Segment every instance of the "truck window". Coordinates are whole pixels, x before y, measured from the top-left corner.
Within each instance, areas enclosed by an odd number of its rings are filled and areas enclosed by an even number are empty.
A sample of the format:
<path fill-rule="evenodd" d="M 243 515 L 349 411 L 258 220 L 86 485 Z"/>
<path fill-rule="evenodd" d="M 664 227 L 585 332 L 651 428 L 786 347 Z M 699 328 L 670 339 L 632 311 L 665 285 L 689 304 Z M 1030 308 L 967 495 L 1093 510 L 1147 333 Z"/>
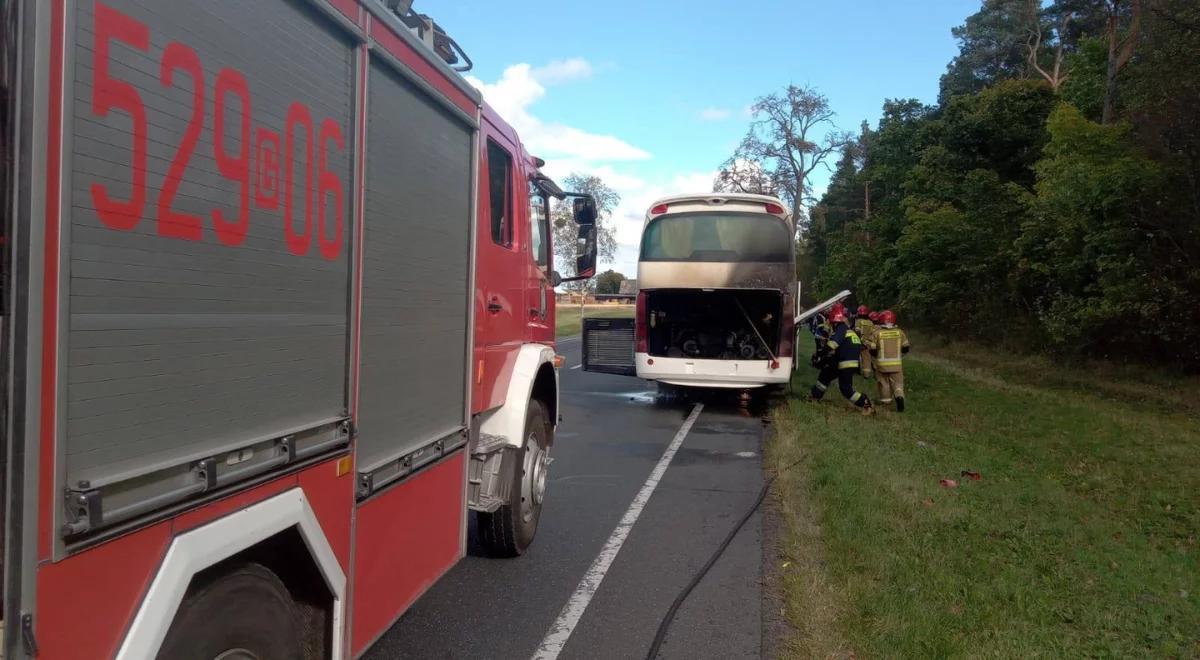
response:
<path fill-rule="evenodd" d="M 549 265 L 548 237 L 549 233 L 548 228 L 549 217 L 547 195 L 536 185 L 531 182 L 529 187 L 531 236 L 531 247 L 532 255 L 537 264 L 545 271 Z"/>
<path fill-rule="evenodd" d="M 647 261 L 768 262 L 788 262 L 791 258 L 791 241 L 787 225 L 775 216 L 757 213 L 714 213 L 701 212 L 666 215 L 655 219 L 648 224 L 643 233 L 640 260 Z"/>
<path fill-rule="evenodd" d="M 510 248 L 513 243 L 513 233 L 511 213 L 512 205 L 512 159 L 508 151 L 493 141 L 489 139 L 487 158 L 492 239 L 496 244 Z"/>

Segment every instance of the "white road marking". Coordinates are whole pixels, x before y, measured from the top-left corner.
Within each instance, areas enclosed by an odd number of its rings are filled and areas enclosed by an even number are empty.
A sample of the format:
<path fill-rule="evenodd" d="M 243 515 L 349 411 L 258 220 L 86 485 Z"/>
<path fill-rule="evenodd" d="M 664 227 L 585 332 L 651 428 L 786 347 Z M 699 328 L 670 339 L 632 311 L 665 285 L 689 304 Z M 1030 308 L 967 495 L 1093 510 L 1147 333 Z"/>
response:
<path fill-rule="evenodd" d="M 576 364 L 578 365 L 571 366 L 569 369 L 574 370 L 579 369 L 583 366 L 580 364 Z"/>
<path fill-rule="evenodd" d="M 678 431 L 616 527 L 550 628 L 533 656 L 533 660 L 555 660 L 562 651 L 625 541 L 684 439 L 703 409 L 703 404 L 696 404 Z"/>

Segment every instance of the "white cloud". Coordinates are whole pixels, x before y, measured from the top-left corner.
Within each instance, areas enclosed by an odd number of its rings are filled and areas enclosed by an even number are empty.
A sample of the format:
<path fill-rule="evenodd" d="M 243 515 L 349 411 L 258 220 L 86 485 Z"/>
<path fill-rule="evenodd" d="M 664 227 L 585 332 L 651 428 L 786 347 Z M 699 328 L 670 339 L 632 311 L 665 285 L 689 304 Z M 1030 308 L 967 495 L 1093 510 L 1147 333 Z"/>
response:
<path fill-rule="evenodd" d="M 546 86 L 587 77 L 591 72 L 591 66 L 584 60 L 576 58 L 554 62 L 536 69 L 525 63 L 515 64 L 505 69 L 500 79 L 494 83 L 486 83 L 474 77 L 467 78 L 470 83 L 480 89 L 488 103 L 518 131 L 524 144 L 530 152 L 547 160 L 566 157 L 592 162 L 642 160 L 650 157 L 649 153 L 614 136 L 594 133 L 559 123 L 543 121 L 530 112 L 530 107 L 546 95 Z"/>
<path fill-rule="evenodd" d="M 593 72 L 593 68 L 587 60 L 577 57 L 564 60 L 555 60 L 544 66 L 533 69 L 531 73 L 536 80 L 544 85 L 552 85 L 576 80 L 585 79 L 591 76 Z"/>
<path fill-rule="evenodd" d="M 706 121 L 721 121 L 727 119 L 734 113 L 727 108 L 713 107 L 709 107 L 702 110 L 699 114 L 700 119 Z"/>

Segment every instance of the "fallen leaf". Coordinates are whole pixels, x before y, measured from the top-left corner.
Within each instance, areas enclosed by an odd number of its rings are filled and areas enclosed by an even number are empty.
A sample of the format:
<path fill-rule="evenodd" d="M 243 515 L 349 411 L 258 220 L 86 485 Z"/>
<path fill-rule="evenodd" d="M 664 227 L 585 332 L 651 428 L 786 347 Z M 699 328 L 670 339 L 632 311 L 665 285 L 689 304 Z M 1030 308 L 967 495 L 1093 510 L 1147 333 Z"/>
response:
<path fill-rule="evenodd" d="M 951 479 L 947 479 L 943 478 L 939 482 L 942 487 L 949 488 L 956 488 L 958 485 L 957 481 Z"/>
<path fill-rule="evenodd" d="M 961 476 L 971 479 L 976 481 L 981 480 L 982 476 L 979 472 L 968 470 L 961 470 Z"/>
<path fill-rule="evenodd" d="M 787 568 L 789 565 L 790 567 L 790 562 L 783 562 L 782 567 L 783 568 Z"/>
<path fill-rule="evenodd" d="M 917 443 L 916 443 L 918 447 L 928 447 L 929 445 L 923 441 L 917 441 Z"/>
<path fill-rule="evenodd" d="M 934 505 L 934 501 L 930 498 L 925 498 L 927 499 L 923 500 L 922 504 L 927 507 L 931 507 Z"/>

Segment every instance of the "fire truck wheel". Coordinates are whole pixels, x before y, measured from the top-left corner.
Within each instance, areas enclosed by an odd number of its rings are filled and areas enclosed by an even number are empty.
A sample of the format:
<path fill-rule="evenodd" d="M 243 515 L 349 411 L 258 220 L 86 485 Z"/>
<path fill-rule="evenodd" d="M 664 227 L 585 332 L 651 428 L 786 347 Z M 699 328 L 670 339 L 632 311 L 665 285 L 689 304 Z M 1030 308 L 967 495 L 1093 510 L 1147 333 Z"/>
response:
<path fill-rule="evenodd" d="M 184 660 L 263 660 L 303 658 L 302 637 L 298 624 L 298 615 L 288 590 L 276 574 L 259 564 L 248 563 L 201 586 L 192 588 L 181 604 L 157 657 L 161 659 Z"/>
<path fill-rule="evenodd" d="M 525 444 L 518 452 L 519 464 L 515 465 L 508 503 L 492 513 L 482 513 L 477 516 L 480 541 L 489 554 L 500 557 L 514 557 L 522 555 L 532 543 L 536 532 L 546 488 L 547 473 L 550 462 L 549 454 L 553 430 L 548 418 L 545 405 L 541 401 L 533 400 L 530 404 L 525 427 Z"/>

